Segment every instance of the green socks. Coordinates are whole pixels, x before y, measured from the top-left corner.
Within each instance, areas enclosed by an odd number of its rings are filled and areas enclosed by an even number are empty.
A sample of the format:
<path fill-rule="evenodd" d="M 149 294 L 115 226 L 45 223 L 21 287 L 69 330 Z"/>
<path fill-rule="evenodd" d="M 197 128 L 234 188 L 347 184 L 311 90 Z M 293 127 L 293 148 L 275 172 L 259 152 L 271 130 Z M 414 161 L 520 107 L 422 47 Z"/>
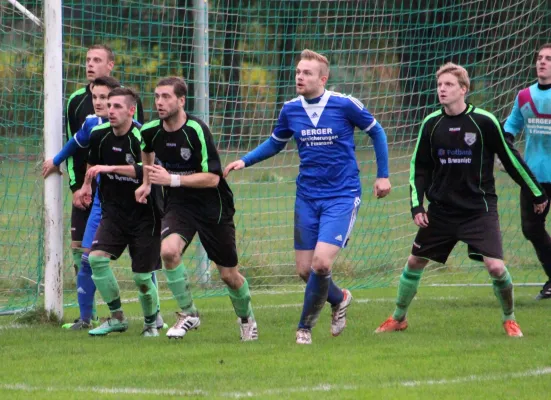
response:
<path fill-rule="evenodd" d="M 164 269 L 167 279 L 168 286 L 182 311 L 187 314 L 194 314 L 198 312 L 193 302 L 192 296 L 188 279 L 187 280 L 186 267 L 181 262 L 174 270 Z"/>
<path fill-rule="evenodd" d="M 154 325 L 157 315 L 159 299 L 156 285 L 153 282 L 151 273 L 134 273 L 133 276 L 135 282 L 138 289 L 138 296 L 142 309 L 146 325 Z"/>
<path fill-rule="evenodd" d="M 111 268 L 109 266 L 110 259 L 109 258 L 90 255 L 89 260 L 92 271 L 92 277 L 97 288 L 112 313 L 122 310 L 122 307 L 120 297 L 120 290 L 116 279 Z"/>
<path fill-rule="evenodd" d="M 82 248 L 72 248 L 73 264 L 75 271 L 75 276 L 77 275 L 80 270 L 82 266 L 82 256 L 84 252 Z"/>
<path fill-rule="evenodd" d="M 417 270 L 410 270 L 406 264 L 399 281 L 398 293 L 396 303 L 396 308 L 393 315 L 393 320 L 401 321 L 405 319 L 408 308 L 417 292 L 423 271 L 423 269 Z"/>
<path fill-rule="evenodd" d="M 248 282 L 245 278 L 243 285 L 237 290 L 228 288 L 230 298 L 235 311 L 236 315 L 241 318 L 246 318 L 250 317 L 254 319 L 254 316 L 251 305 L 251 297 Z"/>
<path fill-rule="evenodd" d="M 506 267 L 505 268 L 505 272 L 499 277 L 492 277 L 493 288 L 494 292 L 500 303 L 502 307 L 504 321 L 509 320 L 515 320 L 514 309 L 514 300 L 512 279 Z"/>

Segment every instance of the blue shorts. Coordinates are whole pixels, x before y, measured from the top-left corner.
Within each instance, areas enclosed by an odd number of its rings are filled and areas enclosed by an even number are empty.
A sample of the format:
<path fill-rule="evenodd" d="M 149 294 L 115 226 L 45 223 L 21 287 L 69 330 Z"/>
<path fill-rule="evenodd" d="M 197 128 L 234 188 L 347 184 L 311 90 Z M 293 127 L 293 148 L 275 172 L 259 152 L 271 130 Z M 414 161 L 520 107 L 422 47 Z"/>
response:
<path fill-rule="evenodd" d="M 98 194 L 99 190 L 96 190 L 92 207 L 87 222 L 82 242 L 82 247 L 87 249 L 91 248 L 94 237 L 99 225 L 101 218 L 101 205 Z"/>
<path fill-rule="evenodd" d="M 361 201 L 360 197 L 341 197 L 326 199 L 310 200 L 297 196 L 295 204 L 295 213 L 294 242 L 295 250 L 314 250 L 318 241 L 331 244 L 344 248 L 346 245 L 354 225 Z"/>

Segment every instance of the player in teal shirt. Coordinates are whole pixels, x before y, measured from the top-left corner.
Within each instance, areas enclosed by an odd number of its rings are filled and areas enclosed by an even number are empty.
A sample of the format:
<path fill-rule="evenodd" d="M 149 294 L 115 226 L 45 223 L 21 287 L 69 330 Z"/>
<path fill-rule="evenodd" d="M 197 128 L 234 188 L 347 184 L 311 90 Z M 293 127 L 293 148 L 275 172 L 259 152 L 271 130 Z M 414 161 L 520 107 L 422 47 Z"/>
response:
<path fill-rule="evenodd" d="M 513 108 L 503 128 L 510 141 L 524 130 L 526 144 L 524 158 L 527 164 L 548 195 L 551 194 L 551 43 L 547 43 L 539 49 L 536 62 L 537 82 L 529 87 L 520 91 L 515 100 Z M 543 214 L 536 214 L 529 193 L 521 189 L 520 201 L 521 205 L 521 221 L 523 234 L 534 246 L 538 258 L 548 278 L 542 289 L 535 299 L 551 299 L 551 238 L 545 227 L 546 217 L 549 212 L 549 203 Z"/>

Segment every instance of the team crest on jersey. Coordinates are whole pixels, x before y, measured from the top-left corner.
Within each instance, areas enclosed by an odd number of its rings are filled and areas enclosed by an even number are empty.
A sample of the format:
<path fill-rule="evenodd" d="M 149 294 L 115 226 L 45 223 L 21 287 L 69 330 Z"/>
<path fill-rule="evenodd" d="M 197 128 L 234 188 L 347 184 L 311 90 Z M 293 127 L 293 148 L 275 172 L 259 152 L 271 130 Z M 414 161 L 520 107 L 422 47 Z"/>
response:
<path fill-rule="evenodd" d="M 127 163 L 132 165 L 136 162 L 135 161 L 133 157 L 132 154 L 127 153 L 125 158 Z"/>
<path fill-rule="evenodd" d="M 464 138 L 465 141 L 467 145 L 471 146 L 472 145 L 476 142 L 476 133 L 466 132 Z"/>
<path fill-rule="evenodd" d="M 183 147 L 182 147 L 180 152 L 181 156 L 185 161 L 189 160 L 191 156 L 191 152 L 190 149 Z"/>

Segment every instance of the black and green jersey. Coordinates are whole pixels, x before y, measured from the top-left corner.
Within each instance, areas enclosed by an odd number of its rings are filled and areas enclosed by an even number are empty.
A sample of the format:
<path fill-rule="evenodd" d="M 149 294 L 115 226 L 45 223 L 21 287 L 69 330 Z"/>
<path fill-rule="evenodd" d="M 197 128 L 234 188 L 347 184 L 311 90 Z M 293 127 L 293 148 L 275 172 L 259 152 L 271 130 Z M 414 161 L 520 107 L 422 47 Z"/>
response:
<path fill-rule="evenodd" d="M 89 83 L 86 87 L 79 89 L 72 94 L 67 101 L 65 113 L 65 128 L 66 142 L 75 135 L 85 122 L 87 116 L 95 114 L 92 101 L 92 95 Z M 67 167 L 70 187 L 73 192 L 79 189 L 83 184 L 86 171 L 86 162 L 88 154 L 88 149 L 84 149 L 79 147 L 74 155 L 67 159 Z M 143 108 L 139 100 L 134 118 L 141 123 L 144 121 Z"/>
<path fill-rule="evenodd" d="M 222 176 L 221 162 L 211 132 L 205 123 L 197 118 L 187 114 L 187 122 L 179 129 L 170 133 L 165 130 L 161 121 L 156 120 L 146 124 L 141 128 L 142 142 L 141 148 L 146 153 L 153 152 L 170 174 L 187 175 L 204 172 L 209 172 L 220 176 L 219 186 L 215 188 L 190 188 L 186 187 L 166 188 L 165 196 L 167 208 L 174 204 L 183 205 L 196 211 L 196 217 L 215 222 L 233 217 L 234 211 L 233 195 L 226 181 Z"/>
<path fill-rule="evenodd" d="M 423 203 L 424 195 L 431 202 L 439 205 L 454 213 L 463 213 L 497 211 L 497 198 L 493 171 L 495 154 L 497 154 L 509 174 L 520 186 L 529 190 L 536 202 L 541 203 L 546 198 L 543 190 L 513 145 L 505 139 L 501 125 L 493 114 L 469 104 L 464 112 L 456 116 L 447 115 L 443 109 L 435 112 L 426 117 L 422 124 L 410 168 L 410 187 L 412 212 L 413 216 L 420 212 L 424 212 Z"/>
<path fill-rule="evenodd" d="M 116 220 L 131 221 L 142 221 L 146 218 L 155 218 L 157 210 L 153 201 L 149 197 L 147 204 L 137 203 L 135 199 L 135 191 L 141 184 L 141 179 L 114 174 L 101 174 L 99 188 L 99 194 L 102 207 L 102 214 L 108 215 Z M 88 160 L 89 165 L 130 165 L 135 166 L 141 162 L 141 152 L 140 148 L 141 138 L 138 127 L 134 123 L 126 134 L 119 136 L 115 135 L 109 123 L 105 123 L 94 128 L 91 133 Z"/>

